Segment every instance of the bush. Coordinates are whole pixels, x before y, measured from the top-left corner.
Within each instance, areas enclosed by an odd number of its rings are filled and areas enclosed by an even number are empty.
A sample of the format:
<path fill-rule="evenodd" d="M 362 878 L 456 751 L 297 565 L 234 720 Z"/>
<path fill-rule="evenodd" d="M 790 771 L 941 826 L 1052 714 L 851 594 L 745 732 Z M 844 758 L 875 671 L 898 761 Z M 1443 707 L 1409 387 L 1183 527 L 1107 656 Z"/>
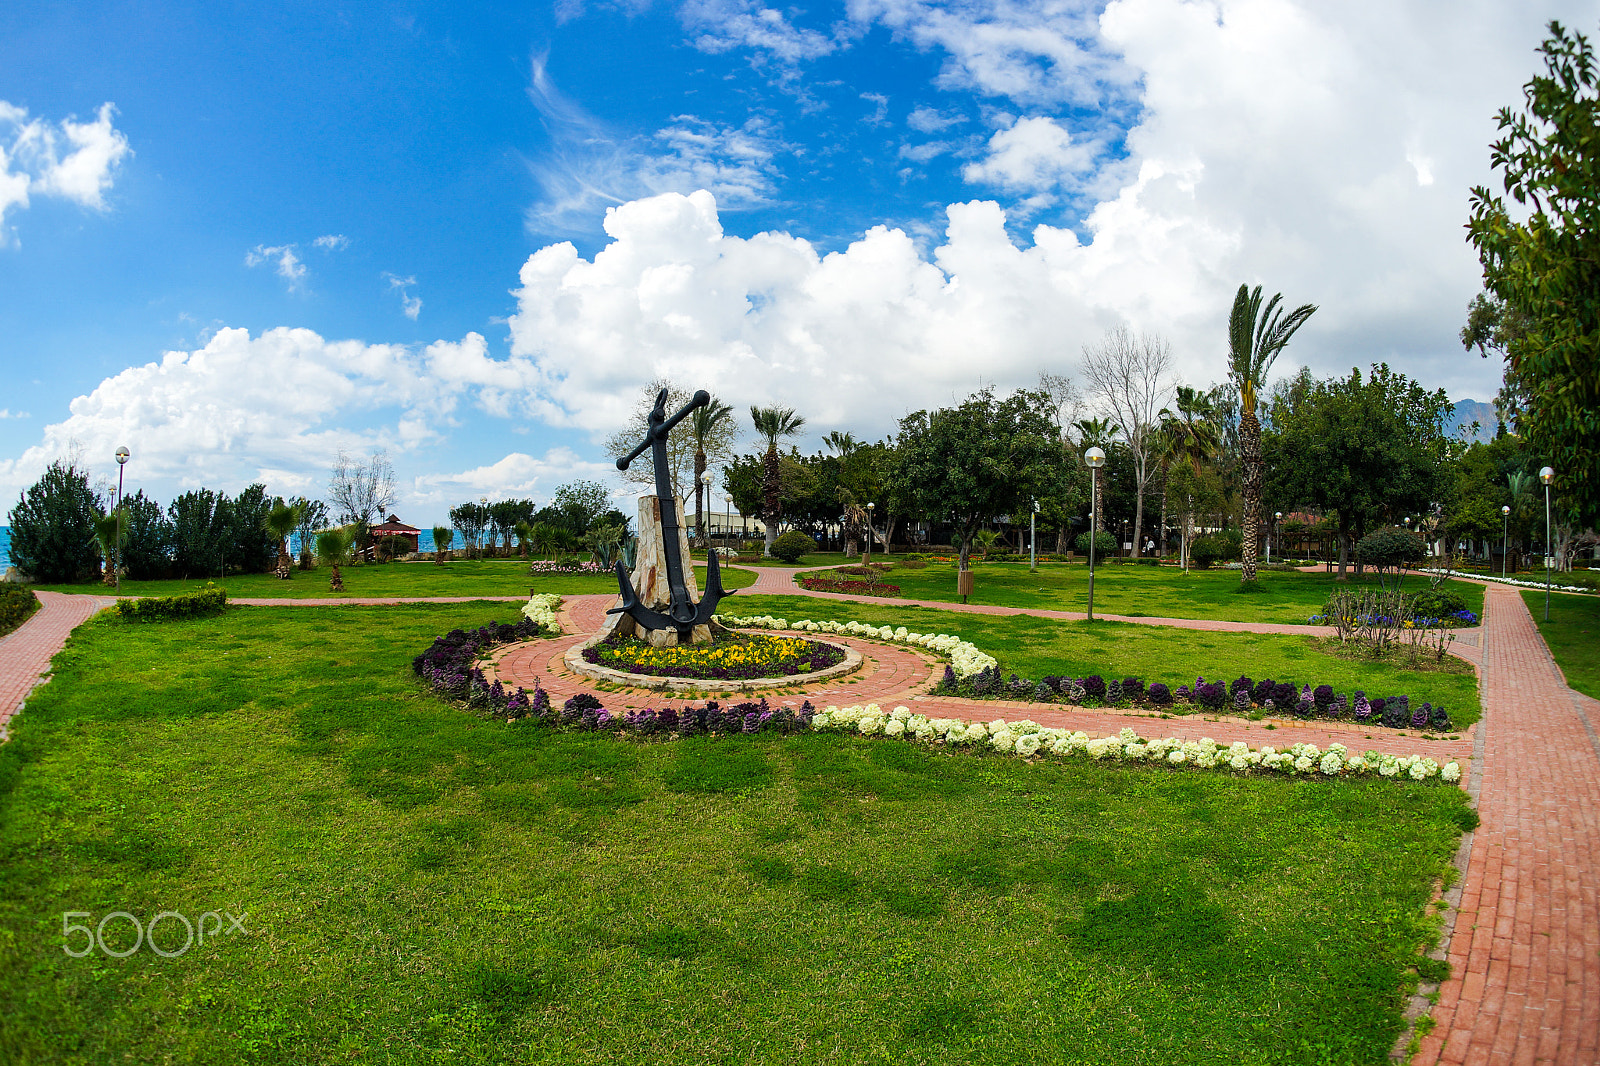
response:
<path fill-rule="evenodd" d="M 138 599 L 120 599 L 116 607 L 117 616 L 130 620 L 147 621 L 151 620 L 195 617 L 217 613 L 226 607 L 227 595 L 224 589 L 208 582 L 205 587 L 194 593 L 168 597 L 153 597 Z"/>
<path fill-rule="evenodd" d="M 0 585 L 0 636 L 8 633 L 21 626 L 40 605 L 32 591 L 21 585 L 7 582 Z"/>
<path fill-rule="evenodd" d="M 1102 531 L 1095 536 L 1095 554 L 1097 559 L 1113 556 L 1116 550 L 1116 541 L 1112 534 L 1108 532 Z M 1089 534 L 1086 532 L 1079 535 L 1074 542 L 1078 551 L 1087 554 L 1089 550 Z"/>
<path fill-rule="evenodd" d="M 1410 605 L 1413 616 L 1434 619 L 1444 619 L 1466 610 L 1465 602 L 1459 594 L 1440 588 L 1424 590 L 1410 597 Z"/>
<path fill-rule="evenodd" d="M 1423 536 L 1398 527 L 1390 527 L 1367 534 L 1355 545 L 1354 556 L 1356 563 L 1380 569 L 1399 568 L 1421 562 L 1426 556 L 1426 546 Z"/>
<path fill-rule="evenodd" d="M 1213 537 L 1203 536 L 1194 540 L 1190 546 L 1189 557 L 1194 566 L 1200 569 L 1209 569 L 1221 556 L 1221 547 Z"/>
<path fill-rule="evenodd" d="M 992 550 L 984 556 L 985 560 L 991 562 L 1009 562 L 1018 557 L 1011 551 L 1001 549 L 999 550 Z"/>
<path fill-rule="evenodd" d="M 24 493 L 10 513 L 10 558 L 19 570 L 42 583 L 71 583 L 98 572 L 98 551 L 93 541 L 93 522 L 101 513 L 100 504 L 84 473 L 59 461 L 52 463 L 42 477 Z"/>
<path fill-rule="evenodd" d="M 817 543 L 809 536 L 797 530 L 790 530 L 777 537 L 772 547 L 772 555 L 785 562 L 792 563 L 797 562 L 802 556 L 817 551 Z"/>

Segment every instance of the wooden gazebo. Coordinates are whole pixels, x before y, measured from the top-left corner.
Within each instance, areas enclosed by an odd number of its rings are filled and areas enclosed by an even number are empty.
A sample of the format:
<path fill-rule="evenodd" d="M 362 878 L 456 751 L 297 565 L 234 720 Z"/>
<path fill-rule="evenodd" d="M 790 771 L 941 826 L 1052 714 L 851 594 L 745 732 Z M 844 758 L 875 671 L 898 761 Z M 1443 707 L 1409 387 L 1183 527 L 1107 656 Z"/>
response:
<path fill-rule="evenodd" d="M 370 533 L 376 546 L 380 538 L 393 537 L 401 537 L 405 552 L 416 552 L 418 548 L 418 537 L 421 531 L 400 521 L 396 515 L 390 514 L 385 522 L 371 528 Z M 396 550 L 392 554 L 399 555 L 403 551 Z"/>

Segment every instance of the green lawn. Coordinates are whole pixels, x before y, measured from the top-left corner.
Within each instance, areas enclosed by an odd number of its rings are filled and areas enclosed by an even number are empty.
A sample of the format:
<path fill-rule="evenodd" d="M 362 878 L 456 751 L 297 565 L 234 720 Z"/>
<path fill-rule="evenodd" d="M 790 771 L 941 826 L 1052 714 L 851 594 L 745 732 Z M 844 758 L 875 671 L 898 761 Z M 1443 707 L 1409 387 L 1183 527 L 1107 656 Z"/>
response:
<path fill-rule="evenodd" d="M 1459 787 L 1285 779 L 933 753 L 904 742 L 823 735 L 642 743 L 485 722 L 435 699 L 408 674 L 409 659 L 441 630 L 505 616 L 506 604 L 321 609 L 234 608 L 219 618 L 139 625 L 97 620 L 77 632 L 0 751 L 0 1062 L 66 1062 L 1228 1063 L 1383 1063 L 1399 1028 L 1408 961 L 1432 933 L 1425 906 L 1472 814 Z M 64 954 L 63 915 L 92 924 L 114 911 L 242 914 L 243 928 L 169 959 L 142 948 L 126 959 Z M 120 917 L 103 934 L 113 950 L 132 946 L 131 927 Z M 158 943 L 176 951 L 183 928 L 167 918 Z"/>
<path fill-rule="evenodd" d="M 329 570 L 295 571 L 292 580 L 281 580 L 270 574 L 235 575 L 217 583 L 226 588 L 231 598 L 369 598 L 423 596 L 526 596 L 529 590 L 570 594 L 617 592 L 617 579 L 610 573 L 529 575 L 527 563 L 519 560 L 461 560 L 440 565 L 427 561 L 340 567 L 346 590 L 342 594 L 329 592 Z M 124 596 L 168 596 L 196 590 L 206 583 L 205 577 L 189 580 L 123 581 Z M 729 568 L 723 571 L 725 588 L 743 588 L 755 583 L 754 571 Z M 30 587 L 69 593 L 106 594 L 106 587 L 97 583 L 81 585 L 43 585 Z M 695 567 L 699 587 L 704 588 L 706 567 Z"/>
<path fill-rule="evenodd" d="M 1580 595 L 1552 593 L 1550 597 L 1550 622 L 1543 622 L 1545 595 L 1542 591 L 1524 590 L 1522 596 L 1548 647 L 1571 687 L 1593 698 L 1600 699 L 1600 599 Z"/>
<path fill-rule="evenodd" d="M 880 625 L 904 625 L 916 632 L 950 633 L 961 637 L 999 660 L 1002 670 L 1037 679 L 1047 675 L 1138 677 L 1148 683 L 1193 684 L 1197 676 L 1228 681 L 1245 674 L 1257 681 L 1268 677 L 1302 686 L 1326 683 L 1349 696 L 1359 688 L 1371 697 L 1407 694 L 1415 707 L 1426 701 L 1446 707 L 1458 727 L 1464 728 L 1480 718 L 1476 676 L 1469 664 L 1449 656 L 1442 670 L 1415 670 L 1391 664 L 1341 658 L 1323 651 L 1325 638 L 1242 633 L 1206 632 L 1122 622 L 1068 622 L 1032 616 L 991 617 L 918 606 L 899 607 L 863 601 L 827 601 L 801 596 L 749 596 L 742 594 L 723 603 L 725 612 L 738 615 L 769 614 L 789 620 L 854 620 Z"/>
<path fill-rule="evenodd" d="M 1095 612 L 1138 617 L 1163 617 L 1305 624 L 1310 616 L 1320 613 L 1335 583 L 1333 574 L 1260 571 L 1261 592 L 1241 593 L 1239 571 L 1206 571 L 1132 565 L 1102 565 L 1095 568 Z M 1088 569 L 1084 564 L 1041 563 L 1035 573 L 1024 562 L 982 563 L 975 565 L 975 591 L 969 603 L 1084 612 L 1087 603 Z M 900 586 L 902 596 L 929 602 L 958 602 L 956 564 L 931 562 L 923 570 L 895 568 L 884 573 L 883 581 Z M 1482 615 L 1483 586 L 1452 580 L 1447 587 L 1462 596 L 1469 610 Z M 1428 582 L 1411 576 L 1403 587 L 1420 591 Z"/>

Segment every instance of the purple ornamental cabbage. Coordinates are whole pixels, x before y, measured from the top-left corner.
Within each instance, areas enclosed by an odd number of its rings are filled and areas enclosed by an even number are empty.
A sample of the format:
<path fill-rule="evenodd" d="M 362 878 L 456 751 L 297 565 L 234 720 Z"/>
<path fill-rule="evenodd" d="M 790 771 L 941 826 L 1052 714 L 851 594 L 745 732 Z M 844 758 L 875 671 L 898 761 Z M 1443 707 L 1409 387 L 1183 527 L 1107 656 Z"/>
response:
<path fill-rule="evenodd" d="M 1158 682 L 1151 684 L 1148 689 L 1148 698 L 1151 704 L 1157 706 L 1170 706 L 1173 701 L 1173 695 L 1169 687 L 1162 683 Z"/>

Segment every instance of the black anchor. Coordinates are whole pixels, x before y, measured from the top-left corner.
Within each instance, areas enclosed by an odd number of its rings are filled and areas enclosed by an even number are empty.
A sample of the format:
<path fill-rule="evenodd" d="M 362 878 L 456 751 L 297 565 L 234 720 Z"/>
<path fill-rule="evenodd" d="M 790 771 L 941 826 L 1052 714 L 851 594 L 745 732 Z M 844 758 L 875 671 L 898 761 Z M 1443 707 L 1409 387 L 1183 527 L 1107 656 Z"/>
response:
<path fill-rule="evenodd" d="M 657 501 L 660 511 L 671 603 L 667 615 L 651 610 L 641 602 L 620 559 L 615 566 L 621 592 L 622 606 L 609 609 L 608 614 L 626 613 L 646 630 L 676 629 L 681 644 L 691 643 L 693 628 L 710 623 L 719 599 L 732 593 L 722 587 L 717 552 L 708 551 L 708 575 L 705 593 L 698 605 L 692 601 L 684 578 L 678 535 L 680 524 L 678 501 L 671 487 L 666 445 L 669 432 L 694 410 L 710 403 L 710 394 L 704 390 L 697 391 L 689 403 L 669 419 L 664 418 L 668 389 L 662 389 L 648 418 L 649 426 L 645 439 L 628 455 L 617 460 L 618 470 L 624 470 L 648 448 L 652 450 Z"/>

